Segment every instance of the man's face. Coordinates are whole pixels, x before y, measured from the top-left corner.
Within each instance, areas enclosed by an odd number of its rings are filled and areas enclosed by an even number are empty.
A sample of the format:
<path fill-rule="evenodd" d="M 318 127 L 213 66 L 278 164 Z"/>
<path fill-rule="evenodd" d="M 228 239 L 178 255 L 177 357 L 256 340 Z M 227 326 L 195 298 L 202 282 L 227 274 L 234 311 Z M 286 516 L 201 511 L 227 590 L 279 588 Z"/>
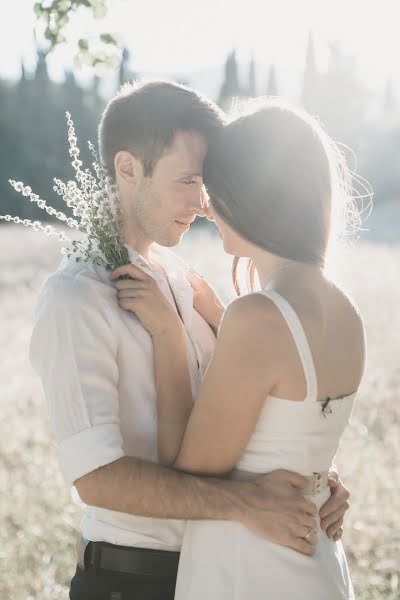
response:
<path fill-rule="evenodd" d="M 181 241 L 181 237 L 189 228 L 196 216 L 205 214 L 203 181 L 202 177 L 203 163 L 207 148 L 207 141 L 200 133 L 185 131 L 181 131 L 176 134 L 172 144 L 154 167 L 152 176 L 141 180 L 135 190 L 132 202 L 132 217 L 137 223 L 148 240 L 164 246 L 175 246 Z"/>

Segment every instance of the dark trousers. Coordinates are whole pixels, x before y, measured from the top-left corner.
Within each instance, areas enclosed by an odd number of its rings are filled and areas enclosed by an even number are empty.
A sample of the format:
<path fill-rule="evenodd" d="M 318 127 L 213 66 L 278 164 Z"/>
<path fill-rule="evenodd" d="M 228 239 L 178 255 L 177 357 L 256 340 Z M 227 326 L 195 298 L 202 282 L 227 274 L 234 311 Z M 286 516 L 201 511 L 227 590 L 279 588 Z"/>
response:
<path fill-rule="evenodd" d="M 77 565 L 76 572 L 71 582 L 70 595 L 70 600 L 173 600 L 175 591 L 176 577 L 154 577 L 103 571 L 96 569 L 91 569 L 83 570 Z"/>
<path fill-rule="evenodd" d="M 140 563 L 140 553 L 144 552 L 146 556 L 146 569 L 138 568 L 136 572 L 122 572 L 118 570 L 109 570 L 100 566 L 106 564 L 102 561 L 88 560 L 86 551 L 85 565 L 84 569 L 78 564 L 71 582 L 70 595 L 70 600 L 174 600 L 179 555 L 175 552 L 176 558 L 169 562 L 166 569 L 164 561 L 159 562 L 160 551 L 138 550 Z M 109 550 L 122 548 L 106 544 L 102 544 Z M 122 562 L 111 567 L 118 569 L 122 566 Z M 137 554 L 136 556 L 135 567 L 137 560 Z"/>

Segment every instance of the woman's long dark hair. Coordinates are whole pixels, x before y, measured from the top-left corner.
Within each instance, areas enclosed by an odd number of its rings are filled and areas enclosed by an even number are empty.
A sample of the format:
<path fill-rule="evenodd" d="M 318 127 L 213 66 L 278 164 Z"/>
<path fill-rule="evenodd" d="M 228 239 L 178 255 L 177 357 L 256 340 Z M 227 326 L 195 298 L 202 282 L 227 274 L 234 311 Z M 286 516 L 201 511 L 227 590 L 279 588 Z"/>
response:
<path fill-rule="evenodd" d="M 275 99 L 265 99 L 256 103 L 250 102 L 250 110 L 236 118 L 226 125 L 209 148 L 204 167 L 204 178 L 213 208 L 219 216 L 243 238 L 277 256 L 323 267 L 328 242 L 335 223 L 347 221 L 353 232 L 359 223 L 359 215 L 352 193 L 352 178 L 343 154 L 322 128 L 318 122 L 304 111 L 292 108 Z M 240 293 L 237 277 L 238 257 L 233 262 L 233 278 L 236 291 Z M 248 266 L 251 288 L 254 289 L 255 265 L 250 261 Z"/>

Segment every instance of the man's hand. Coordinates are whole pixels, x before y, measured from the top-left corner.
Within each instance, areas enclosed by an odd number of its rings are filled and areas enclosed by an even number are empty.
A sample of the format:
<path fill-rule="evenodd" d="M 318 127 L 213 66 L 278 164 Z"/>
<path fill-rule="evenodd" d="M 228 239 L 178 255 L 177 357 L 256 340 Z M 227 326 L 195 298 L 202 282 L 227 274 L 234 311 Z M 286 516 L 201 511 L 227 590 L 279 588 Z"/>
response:
<path fill-rule="evenodd" d="M 321 507 L 319 515 L 321 519 L 320 523 L 322 529 L 326 531 L 327 536 L 334 541 L 337 541 L 341 539 L 343 532 L 342 526 L 345 512 L 348 510 L 350 493 L 340 480 L 337 472 L 332 470 L 329 473 L 329 483 L 331 490 L 331 498 Z"/>
<path fill-rule="evenodd" d="M 291 548 L 303 554 L 310 556 L 314 554 L 317 541 L 317 521 L 318 513 L 316 505 L 302 495 L 302 491 L 308 486 L 308 480 L 297 473 L 284 470 L 276 470 L 251 482 L 245 482 L 244 497 L 240 495 L 243 502 L 241 522 L 257 534 L 277 544 Z"/>

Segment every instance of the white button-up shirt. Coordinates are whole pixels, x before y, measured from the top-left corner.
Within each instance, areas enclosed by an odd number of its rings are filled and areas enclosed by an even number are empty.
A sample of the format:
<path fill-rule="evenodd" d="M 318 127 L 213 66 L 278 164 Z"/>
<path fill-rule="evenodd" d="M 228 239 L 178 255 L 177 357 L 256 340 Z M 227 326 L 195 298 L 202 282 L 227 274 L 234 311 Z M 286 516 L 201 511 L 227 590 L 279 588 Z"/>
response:
<path fill-rule="evenodd" d="M 58 270 L 47 279 L 40 292 L 30 350 L 30 361 L 41 379 L 56 440 L 58 460 L 65 480 L 72 486 L 75 480 L 90 472 L 125 456 L 135 456 L 158 463 L 156 403 L 152 339 L 135 315 L 118 307 L 115 287 L 106 270 L 92 263 L 79 263 L 64 258 Z M 178 551 L 183 537 L 184 521 L 136 516 L 81 504 L 86 511 L 80 523 L 83 536 L 92 541 L 102 540 L 114 544 Z M 172 251 L 153 245 L 148 258 L 162 265 L 168 276 L 187 334 L 189 365 L 194 398 L 215 346 L 215 337 L 210 327 L 194 309 L 192 289 L 185 276 L 186 265 Z M 151 268 L 142 257 L 130 249 L 130 260 L 154 277 L 170 302 L 176 308 L 165 274 Z M 73 495 L 79 503 L 79 497 L 74 487 Z"/>

